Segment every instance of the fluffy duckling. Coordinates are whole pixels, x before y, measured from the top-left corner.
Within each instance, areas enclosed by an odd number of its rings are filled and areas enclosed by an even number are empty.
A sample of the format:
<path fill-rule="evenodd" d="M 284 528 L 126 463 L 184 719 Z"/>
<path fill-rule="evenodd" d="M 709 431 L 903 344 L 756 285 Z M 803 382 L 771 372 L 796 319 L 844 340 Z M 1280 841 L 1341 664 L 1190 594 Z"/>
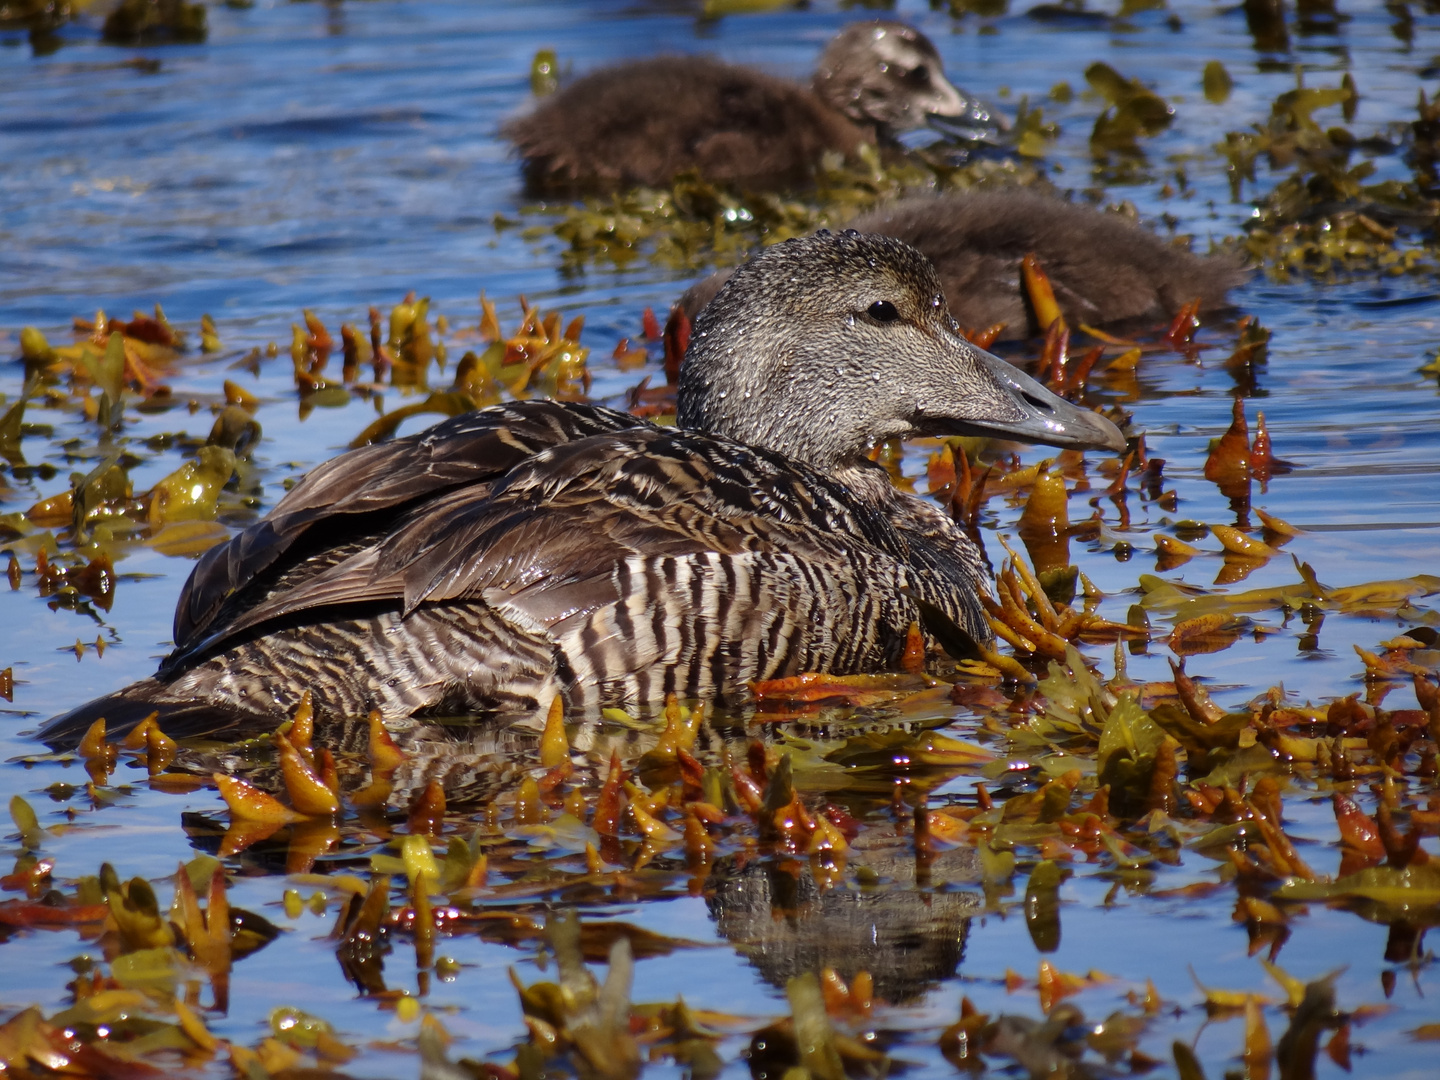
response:
<path fill-rule="evenodd" d="M 872 211 L 850 223 L 857 231 L 894 237 L 918 248 L 937 267 L 952 314 L 962 327 L 980 329 L 1004 322 L 999 340 L 1024 338 L 1039 333 L 1021 275 L 1021 260 L 1032 252 L 1049 277 L 1063 315 L 1071 326 L 1171 319 L 1184 304 L 1199 298 L 1202 311 L 1224 306 L 1226 294 L 1249 276 L 1238 258 L 1225 255 L 1200 256 L 1180 248 L 1126 218 L 1040 192 L 1013 188 L 906 198 Z M 729 272 L 724 270 L 697 283 L 680 298 L 670 331 L 673 338 L 679 313 L 691 322 L 719 290 Z"/>
<path fill-rule="evenodd" d="M 1022 338 L 1038 332 L 1021 277 L 1020 261 L 1032 252 L 1049 277 L 1062 313 L 1071 326 L 1172 318 L 1185 303 L 1199 299 L 1202 311 L 1224 306 L 1227 293 L 1248 277 L 1238 257 L 1202 256 L 1180 248 L 1128 218 L 1024 188 L 904 199 L 869 212 L 850 224 L 858 231 L 892 236 L 918 247 L 936 266 L 958 323 L 976 329 L 1003 322 L 1008 326 L 1001 338 Z"/>
<path fill-rule="evenodd" d="M 446 420 L 423 433 L 351 451 L 315 469 L 259 521 L 201 557 L 178 599 L 172 652 L 155 675 L 52 721 L 40 735 L 54 744 L 73 744 L 100 715 L 115 733 L 157 709 L 169 734 L 274 725 L 310 691 L 317 712 L 330 718 L 484 714 L 532 720 L 558 695 L 575 708 L 654 706 L 672 692 L 689 699 L 744 698 L 749 682 L 815 671 L 849 674 L 894 669 L 916 622 L 954 641 L 991 639 L 979 597 L 987 588 L 983 559 L 973 542 L 935 503 L 898 491 L 867 453 L 875 438 L 982 433 L 1061 445 L 1124 449 L 1126 440 L 1108 420 L 1063 400 L 956 333 L 934 268 L 912 247 L 885 237 L 822 233 L 771 247 L 740 267 L 699 318 L 680 378 L 678 428 L 659 427 L 610 409 L 540 399 L 497 406 Z"/>
<path fill-rule="evenodd" d="M 698 56 L 672 56 L 641 60 L 599 70 L 575 81 L 502 127 L 502 134 L 517 147 L 531 190 L 588 190 L 667 185 L 680 174 L 691 170 L 716 183 L 748 190 L 783 190 L 806 186 L 826 150 L 851 155 L 863 143 L 890 140 L 895 133 L 922 126 L 929 117 L 944 117 L 962 126 L 994 129 L 1004 123 L 955 88 L 944 76 L 942 62 L 931 40 L 911 26 L 890 20 L 849 24 L 826 46 L 810 88 L 757 71 Z"/>

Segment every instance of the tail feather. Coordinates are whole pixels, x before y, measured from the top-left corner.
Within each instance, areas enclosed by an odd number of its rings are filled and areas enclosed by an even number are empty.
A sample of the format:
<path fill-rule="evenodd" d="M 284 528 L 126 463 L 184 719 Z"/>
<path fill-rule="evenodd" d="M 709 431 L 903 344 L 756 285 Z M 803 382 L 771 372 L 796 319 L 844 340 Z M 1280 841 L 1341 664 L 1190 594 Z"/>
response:
<path fill-rule="evenodd" d="M 50 720 L 40 730 L 37 737 L 55 751 L 73 751 L 96 720 L 105 719 L 107 739 L 127 734 L 153 713 L 165 734 L 177 738 L 208 736 L 234 738 L 274 728 L 275 718 L 194 699 L 182 700 L 167 696 L 166 685 L 154 679 L 144 679 L 107 696 L 95 699 Z"/>

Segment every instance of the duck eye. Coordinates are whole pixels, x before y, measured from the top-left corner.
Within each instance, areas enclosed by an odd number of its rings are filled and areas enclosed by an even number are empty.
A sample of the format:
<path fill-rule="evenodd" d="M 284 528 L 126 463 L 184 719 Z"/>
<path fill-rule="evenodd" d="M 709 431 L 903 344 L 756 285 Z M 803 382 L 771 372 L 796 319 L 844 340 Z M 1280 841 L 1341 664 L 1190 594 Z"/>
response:
<path fill-rule="evenodd" d="M 899 319 L 899 314 L 894 304 L 889 301 L 882 300 L 874 303 L 868 308 L 868 315 L 879 323 L 891 323 Z"/>
<path fill-rule="evenodd" d="M 927 66 L 923 65 L 919 65 L 906 73 L 904 77 L 906 83 L 915 87 L 924 87 L 929 85 L 930 79 L 930 74 Z"/>

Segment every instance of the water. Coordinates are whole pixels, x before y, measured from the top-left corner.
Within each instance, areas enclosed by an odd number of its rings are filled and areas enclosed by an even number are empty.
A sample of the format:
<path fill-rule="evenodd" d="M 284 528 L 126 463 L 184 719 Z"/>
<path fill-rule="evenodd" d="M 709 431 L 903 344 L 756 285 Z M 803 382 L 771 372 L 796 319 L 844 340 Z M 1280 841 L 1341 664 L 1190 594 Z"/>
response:
<path fill-rule="evenodd" d="M 373 416 L 376 404 L 358 397 L 343 407 L 299 410 L 286 353 L 290 325 L 309 307 L 333 330 L 415 290 L 458 327 L 476 323 L 481 289 L 515 322 L 518 297 L 585 316 L 596 398 L 613 401 L 659 363 L 623 373 L 606 359 L 618 338 L 637 336 L 644 307 L 663 312 L 691 274 L 637 260 L 624 269 L 574 266 L 548 231 L 495 227 L 496 216 L 535 225 L 497 125 L 528 105 L 530 57 L 548 47 L 577 72 L 627 56 L 704 50 L 801 78 L 835 28 L 865 13 L 828 5 L 702 19 L 692 4 L 412 2 L 213 6 L 205 45 L 123 49 L 98 43 L 94 22 L 65 28 L 58 52 L 35 57 L 19 33 L 0 37 L 0 354 L 13 355 L 21 326 L 38 325 L 59 345 L 73 316 L 162 305 L 187 330 L 211 313 L 227 349 L 213 359 L 191 354 L 169 377 L 174 407 L 141 413 L 130 435 L 207 434 L 222 379 L 236 379 L 262 399 L 254 509 L 227 503 L 228 525 L 274 505 L 284 482 L 340 450 Z M 1440 14 L 1346 3 L 1335 32 L 1293 32 L 1289 54 L 1256 52 L 1240 9 L 1185 2 L 1107 22 L 966 16 L 902 2 L 894 11 L 931 34 L 957 84 L 1010 110 L 1024 96 L 1064 132 L 1048 159 L 1058 186 L 1103 192 L 1206 243 L 1238 232 L 1252 205 L 1230 202 L 1224 161 L 1211 150 L 1226 132 L 1264 121 L 1273 97 L 1296 84 L 1333 86 L 1349 71 L 1362 94 L 1352 130 L 1395 136 L 1432 80 Z M 1258 275 L 1234 301 L 1275 333 L 1249 411 L 1264 410 L 1278 455 L 1296 465 L 1253 501 L 1307 531 L 1287 546 L 1333 586 L 1440 571 L 1440 440 L 1435 379 L 1416 372 L 1440 343 L 1440 294 L 1431 278 L 1359 279 L 1340 284 L 1274 283 Z M 1157 898 L 1122 890 L 1083 862 L 1062 889 L 1064 933 L 1054 964 L 1065 971 L 1102 970 L 1118 978 L 1075 999 L 1094 1018 L 1122 1006 L 1124 993 L 1151 978 L 1167 1004 L 1142 1046 L 1168 1063 L 1170 1040 L 1193 1041 L 1210 1077 L 1238 1064 L 1240 1024 L 1206 1024 L 1188 965 L 1207 986 L 1271 991 L 1231 913 L 1232 899 Z M 14 666 L 16 698 L 0 723 L 0 751 L 10 759 L 37 751 L 25 734 L 45 718 L 148 673 L 167 648 L 171 611 L 190 564 L 137 545 L 122 560 L 113 610 L 86 615 L 51 605 L 32 584 L 0 595 L 0 667 Z M 1099 399 L 1125 400 L 1180 498 L 1174 512 L 1131 498 L 1133 556 L 1120 562 L 1107 541 L 1071 544 L 1071 557 L 1111 597 L 1105 612 L 1123 620 L 1139 574 L 1155 571 L 1148 533 L 1165 519 L 1231 522 L 1229 504 L 1201 475 L 1207 443 L 1228 425 L 1234 382 L 1221 363 L 1227 344 L 1192 362 L 1171 353 L 1145 357 L 1134 390 L 1101 389 Z M 374 1044 L 414 1037 L 416 1026 L 344 981 L 325 935 L 335 915 L 288 917 L 277 906 L 281 885 L 246 863 L 231 896 L 287 928 L 283 939 L 236 965 L 229 1015 L 210 1021 L 220 1037 L 251 1045 L 274 1004 L 304 1004 L 364 1051 L 346 1071 L 372 1077 L 416 1072 L 415 1058 Z M 1365 1075 L 1431 1076 L 1433 1053 L 1403 1033 L 1434 1020 L 1432 968 L 1383 962 L 1385 928 L 1315 903 L 1296 917 L 1278 962 L 1303 979 L 1344 967 L 1336 988 L 1343 1008 L 1385 1002 L 1382 973 L 1399 974 L 1386 1012 L 1354 1031 Z M 44 842 L 60 879 L 91 873 L 102 860 L 157 880 L 195 853 L 180 813 L 219 810 L 214 790 L 163 795 L 122 767 L 133 786 L 107 809 L 44 794 L 55 783 L 77 783 L 78 766 L 44 763 L 0 769 L 0 795 L 22 794 L 51 826 L 77 811 L 72 829 Z M 639 962 L 635 1000 L 674 1000 L 760 1019 L 786 1013 L 784 997 L 727 945 L 682 877 L 652 900 L 589 905 L 586 916 L 622 919 L 704 945 Z M 1328 617 L 1315 648 L 1300 648 L 1304 624 L 1271 611 L 1255 617 L 1275 633 L 1190 662 L 1230 708 L 1281 682 L 1295 698 L 1316 702 L 1365 690 L 1353 644 L 1370 650 L 1408 624 L 1384 615 Z M 891 1052 L 927 1075 L 950 1075 L 934 1044 L 964 991 L 985 1011 L 1038 1015 L 1033 990 L 1003 993 L 1008 968 L 1032 977 L 1038 958 L 1017 908 L 972 921 L 958 973 L 878 1022 L 902 1033 Z M 439 947 L 463 965 L 453 982 L 433 982 L 427 1002 L 457 1039 L 451 1053 L 504 1062 L 525 1032 L 506 966 L 538 979 L 536 950 L 461 933 Z M 1102 103 L 1083 94 L 1085 66 L 1098 59 L 1146 83 L 1176 107 L 1176 122 L 1126 168 L 1092 159 L 1086 137 Z M 0 945 L 0 1005 L 64 1006 L 71 958 L 96 948 L 69 932 L 23 931 Z M 84 470 L 93 428 L 66 411 L 33 409 L 26 419 L 53 427 L 24 439 L 27 460 L 53 463 L 59 473 L 0 476 L 0 513 L 64 490 L 70 470 Z M 1328 798 L 1288 799 L 1289 830 L 1321 873 L 1337 869 Z M 1216 879 L 1212 863 L 1190 852 L 1157 875 L 1157 890 Z M 187 460 L 181 446 L 152 454 L 130 472 L 139 492 Z M 1199 72 L 1218 58 L 1236 81 L 1226 105 L 1205 102 Z M 1296 571 L 1282 556 L 1234 588 L 1291 584 Z M 1136 679 L 1169 679 L 1163 646 L 1130 661 Z M 1164 576 L 1209 585 L 1221 563 L 1211 555 Z M 392 986 L 416 988 L 403 947 L 389 961 Z M 729 1075 L 744 1074 L 739 1034 L 719 1044 Z M 0 368 L 0 390 L 13 400 L 23 376 L 18 362 Z M 252 347 L 281 346 L 253 372 L 234 366 Z M 1408 175 L 1399 153 L 1378 157 L 1380 177 Z M 1060 80 L 1076 91 L 1065 105 L 1048 97 Z M 1277 1039 L 1287 1019 L 1272 1006 L 1267 1021 Z M 923 472 L 924 451 L 910 452 L 906 472 Z M 1403 686 L 1386 706 L 1414 707 Z M 1005 526 L 1016 513 L 991 501 Z M 1340 1074 L 1322 1054 L 1320 1076 Z M 1091 512 L 1076 495 L 1072 517 Z"/>

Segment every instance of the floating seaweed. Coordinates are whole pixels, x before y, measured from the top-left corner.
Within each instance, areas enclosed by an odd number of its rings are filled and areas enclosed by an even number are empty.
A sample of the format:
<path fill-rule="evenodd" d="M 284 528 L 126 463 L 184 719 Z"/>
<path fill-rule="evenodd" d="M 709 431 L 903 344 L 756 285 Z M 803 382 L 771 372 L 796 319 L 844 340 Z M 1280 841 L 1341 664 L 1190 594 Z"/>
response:
<path fill-rule="evenodd" d="M 1358 917 L 1387 927 L 1380 993 L 1425 972 L 1424 935 L 1437 919 L 1433 848 L 1440 704 L 1435 576 L 1359 579 L 1316 558 L 1317 538 L 1251 503 L 1282 492 L 1292 431 L 1257 412 L 1269 332 L 1251 319 L 1201 326 L 1194 312 L 1121 338 L 1051 318 L 1030 370 L 1067 395 L 1110 404 L 1136 400 L 1152 363 L 1222 365 L 1235 382 L 1237 416 L 1204 465 L 1210 481 L 1236 490 L 1234 519 L 1205 520 L 1189 499 L 1201 461 L 1162 463 L 1136 438 L 1126 459 L 1098 466 L 1073 455 L 1028 464 L 981 439 L 924 443 L 926 486 L 941 508 L 985 539 L 997 564 L 996 648 L 926 672 L 922 627 L 893 672 L 841 679 L 812 672 L 754 687 L 753 708 L 717 709 L 675 700 L 659 715 L 550 713 L 544 730 L 486 733 L 443 717 L 391 730 L 376 716 L 319 724 L 304 706 L 278 731 L 239 744 L 176 740 L 151 721 L 120 739 L 97 724 L 73 755 L 29 754 L 64 780 L 11 802 L 0 945 L 21 958 L 27 936 L 74 943 L 73 969 L 0 1024 L 0 1060 L 18 1075 L 124 1076 L 229 1069 L 239 1076 L 312 1075 L 416 1066 L 435 1076 L 635 1075 L 652 1059 L 710 1077 L 724 1068 L 872 1076 L 928 1049 L 968 1069 L 1137 1073 L 1165 1066 L 1203 1076 L 1191 1039 L 1203 1027 L 1252 1074 L 1308 1075 L 1321 1052 L 1343 1068 L 1381 1006 L 1354 1003 L 1354 983 L 1292 976 L 1277 960 L 1308 924 Z M 581 397 L 591 390 L 581 322 L 525 304 L 508 331 L 490 301 L 457 327 L 414 294 L 348 321 L 306 309 L 272 352 L 207 319 L 174 326 L 162 313 L 78 320 L 71 345 L 21 332 L 15 394 L 0 404 L 0 534 L 10 587 L 100 625 L 72 636 L 88 667 L 116 640 L 108 624 L 133 546 L 192 556 L 275 497 L 257 486 L 278 409 L 376 408 L 341 437 L 387 438 L 409 419 L 539 393 Z M 1426 98 L 1403 133 L 1353 134 L 1354 83 L 1287 91 L 1263 122 L 1225 145 L 1238 191 L 1259 194 L 1245 249 L 1281 277 L 1432 270 L 1436 108 Z M 925 155 L 833 168 L 806 199 L 755 199 L 683 179 L 670 190 L 527 212 L 537 238 L 559 230 L 573 266 L 605 261 L 697 266 L 851 215 L 901 191 L 1038 181 L 1054 128 L 1026 106 L 1015 123 L 1020 161 L 952 165 Z M 1091 894 L 1119 926 L 1143 905 L 1209 905 L 1256 957 L 1254 975 L 1160 998 L 1143 957 L 1118 976 L 1061 963 Z M 776 991 L 768 1015 L 722 1015 L 704 978 L 680 1000 L 643 1000 L 647 960 L 714 946 L 646 930 L 632 910 L 694 896 L 716 931 Z M 123 824 L 124 806 L 143 787 L 188 800 L 178 818 L 198 855 L 173 875 L 128 878 L 68 855 L 68 832 Z M 285 931 L 285 946 L 328 957 L 386 1031 L 331 1018 L 327 1001 L 266 1001 L 251 1029 L 217 1022 L 249 962 Z M 475 940 L 513 956 L 516 1020 L 483 1060 L 466 1057 L 436 988 L 472 974 L 453 956 Z M 1349 688 L 1319 696 L 1306 683 L 1225 685 L 1243 643 L 1287 632 L 1304 653 L 1349 657 Z M 1087 80 L 1105 99 L 1095 147 L 1120 158 L 1172 122 L 1168 103 L 1108 67 Z M 962 997 L 953 982 L 974 918 L 1008 922 L 1043 955 L 1008 972 L 967 970 Z M 1158 561 L 1102 592 L 1092 559 L 1138 559 L 1154 546 Z M 0 669 L 0 697 L 43 713 L 24 663 Z M 661 329 L 653 324 L 608 351 L 618 369 L 643 364 Z M 1413 180 L 1373 182 L 1382 137 L 1402 149 Z M 1245 4 L 1258 44 L 1287 33 L 1278 4 Z M 137 437 L 142 418 L 194 411 L 194 433 Z M 1125 658 L 1144 651 L 1174 659 L 1161 681 L 1133 682 Z M 202 393 L 176 393 L 193 362 L 234 363 Z M 900 483 L 919 483 L 916 456 L 882 445 L 875 455 Z M 917 1030 L 913 1003 L 927 993 L 956 1022 Z M 1209 64 L 1201 86 L 1208 100 L 1224 100 L 1230 76 Z M 1047 315 L 1044 266 L 1026 266 L 1032 304 Z M 277 356 L 284 386 L 245 381 Z M 953 3 L 969 19 L 995 17 L 996 4 Z M 1059 4 L 1036 19 L 1097 15 Z M 1436 1039 L 1435 1025 L 1409 1022 L 1414 1040 Z M 531 69 L 542 84 L 554 74 L 553 56 Z M 1024 543 L 989 543 L 999 528 Z"/>

